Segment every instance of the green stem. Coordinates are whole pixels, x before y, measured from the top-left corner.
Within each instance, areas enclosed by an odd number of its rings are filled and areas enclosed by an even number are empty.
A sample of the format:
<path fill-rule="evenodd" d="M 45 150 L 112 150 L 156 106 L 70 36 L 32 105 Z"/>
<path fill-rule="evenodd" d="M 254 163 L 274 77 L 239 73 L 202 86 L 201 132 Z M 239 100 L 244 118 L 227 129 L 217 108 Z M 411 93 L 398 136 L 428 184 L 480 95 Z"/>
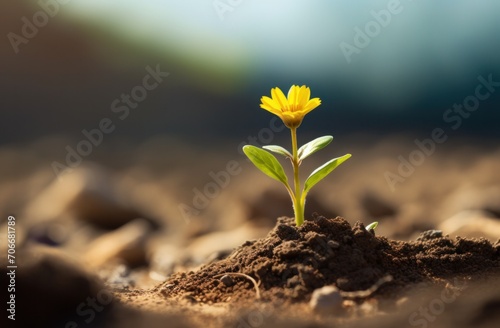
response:
<path fill-rule="evenodd" d="M 292 199 L 294 207 L 296 225 L 299 226 L 304 222 L 304 201 L 301 196 L 300 180 L 299 171 L 298 146 L 297 148 L 297 134 L 296 132 L 297 128 L 291 128 L 292 148 L 292 162 L 294 174 L 294 182 L 295 194 L 293 199 Z"/>

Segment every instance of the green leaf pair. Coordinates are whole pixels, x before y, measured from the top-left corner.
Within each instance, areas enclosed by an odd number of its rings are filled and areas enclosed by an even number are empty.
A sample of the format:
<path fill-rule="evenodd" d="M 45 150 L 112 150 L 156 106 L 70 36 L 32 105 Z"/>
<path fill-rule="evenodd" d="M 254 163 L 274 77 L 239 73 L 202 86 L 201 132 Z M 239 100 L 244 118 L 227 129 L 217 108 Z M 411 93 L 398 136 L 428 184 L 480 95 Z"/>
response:
<path fill-rule="evenodd" d="M 288 185 L 288 179 L 282 166 L 274 156 L 268 152 L 255 146 L 247 145 L 242 148 L 246 155 L 258 169 L 270 177 L 287 185 Z M 324 178 L 342 163 L 351 157 L 351 153 L 346 155 L 333 159 L 324 164 L 311 173 L 305 182 L 303 192 L 308 193 L 312 187 Z M 283 155 L 292 158 L 291 154 L 285 149 L 279 146 L 276 146 L 264 146 L 263 148 Z M 301 159 L 305 158 L 328 144 L 331 140 L 331 139 L 319 149 L 319 147 L 313 148 L 314 147 L 307 148 L 307 152 L 303 152 L 303 156 Z"/>
<path fill-rule="evenodd" d="M 304 145 L 298 149 L 298 156 L 299 162 L 321 149 L 327 146 L 333 140 L 333 136 L 324 136 L 313 140 Z M 286 157 L 293 159 L 293 155 L 289 151 L 284 148 L 280 146 L 274 145 L 269 145 L 267 146 L 263 146 L 262 148 L 266 149 L 275 153 L 277 153 Z"/>
<path fill-rule="evenodd" d="M 250 145 L 243 146 L 243 151 L 255 166 L 268 176 L 283 183 L 290 194 L 295 210 L 299 205 L 302 210 L 305 203 L 305 198 L 313 186 L 323 179 L 342 163 L 351 157 L 351 153 L 337 158 L 332 159 L 313 171 L 306 180 L 301 191 L 298 188 L 298 181 L 294 181 L 297 188 L 294 193 L 288 182 L 288 179 L 281 164 L 269 151 L 279 154 L 291 160 L 294 168 L 294 170 L 298 171 L 298 167 L 304 159 L 325 147 L 333 140 L 333 136 L 324 136 L 313 140 L 304 145 L 297 150 L 296 147 L 293 154 L 281 146 L 273 145 L 263 146 L 263 149 Z M 298 172 L 294 173 L 294 178 L 298 179 Z"/>

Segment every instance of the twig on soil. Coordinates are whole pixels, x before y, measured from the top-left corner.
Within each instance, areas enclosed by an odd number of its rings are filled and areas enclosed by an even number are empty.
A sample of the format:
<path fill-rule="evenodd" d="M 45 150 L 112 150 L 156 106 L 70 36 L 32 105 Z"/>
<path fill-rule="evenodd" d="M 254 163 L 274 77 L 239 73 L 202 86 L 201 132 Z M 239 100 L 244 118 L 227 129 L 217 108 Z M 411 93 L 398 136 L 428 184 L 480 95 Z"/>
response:
<path fill-rule="evenodd" d="M 393 277 L 390 275 L 388 275 L 381 278 L 373 285 L 369 288 L 365 290 L 361 291 L 355 291 L 351 292 L 339 290 L 340 293 L 342 297 L 347 298 L 365 298 L 369 296 L 373 293 L 383 284 L 387 282 L 393 281 Z"/>
<path fill-rule="evenodd" d="M 256 298 L 258 299 L 262 298 L 261 297 L 259 286 L 255 279 L 248 275 L 241 273 L 228 272 L 228 273 L 219 274 L 212 277 L 215 278 L 221 277 L 226 275 L 230 275 L 247 278 L 249 280 L 253 283 L 256 293 Z"/>

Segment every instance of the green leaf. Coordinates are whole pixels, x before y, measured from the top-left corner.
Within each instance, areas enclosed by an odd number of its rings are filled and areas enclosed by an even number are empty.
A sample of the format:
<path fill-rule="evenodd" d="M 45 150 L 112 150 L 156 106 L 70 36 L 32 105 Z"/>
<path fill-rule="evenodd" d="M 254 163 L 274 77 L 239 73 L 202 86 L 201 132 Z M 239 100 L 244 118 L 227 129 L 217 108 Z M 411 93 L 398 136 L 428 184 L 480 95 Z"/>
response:
<path fill-rule="evenodd" d="M 367 231 L 374 230 L 375 230 L 378 225 L 378 222 L 376 221 L 374 222 L 373 222 L 366 226 L 365 228 Z"/>
<path fill-rule="evenodd" d="M 288 185 L 288 180 L 283 168 L 276 158 L 273 155 L 266 151 L 257 147 L 251 145 L 247 145 L 243 147 L 243 151 L 246 155 L 252 162 L 257 168 L 270 177 L 287 185 Z"/>
<path fill-rule="evenodd" d="M 286 157 L 293 158 L 292 154 L 287 150 L 284 148 L 280 146 L 274 145 L 266 145 L 268 146 L 263 146 L 262 148 L 284 156 Z"/>
<path fill-rule="evenodd" d="M 324 164 L 320 167 L 314 171 L 310 175 L 305 182 L 303 195 L 307 194 L 313 186 L 324 178 L 336 168 L 345 161 L 351 157 L 351 154 L 347 154 L 343 156 L 333 159 Z"/>
<path fill-rule="evenodd" d="M 300 161 L 311 155 L 321 149 L 325 147 L 333 140 L 333 136 L 322 136 L 311 141 L 299 148 L 298 153 L 298 157 Z"/>

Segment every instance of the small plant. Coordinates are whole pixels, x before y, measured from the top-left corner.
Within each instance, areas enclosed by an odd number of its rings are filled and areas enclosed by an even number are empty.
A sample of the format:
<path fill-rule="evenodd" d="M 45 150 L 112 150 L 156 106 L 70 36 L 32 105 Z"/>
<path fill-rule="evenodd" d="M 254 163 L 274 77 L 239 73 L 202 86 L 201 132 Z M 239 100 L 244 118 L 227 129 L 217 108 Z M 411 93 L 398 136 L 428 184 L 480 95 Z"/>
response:
<path fill-rule="evenodd" d="M 292 200 L 295 216 L 296 225 L 300 226 L 304 221 L 304 210 L 306 197 L 310 190 L 315 185 L 351 156 L 349 154 L 330 160 L 312 172 L 306 180 L 302 189 L 300 185 L 299 167 L 304 159 L 326 146 L 333 140 L 333 136 L 325 136 L 317 138 L 298 148 L 297 137 L 297 131 L 305 115 L 320 105 L 322 101 L 318 98 L 310 99 L 310 87 L 292 85 L 286 97 L 278 87 L 271 89 L 271 98 L 265 96 L 261 98 L 260 107 L 278 116 L 291 131 L 292 153 L 280 146 L 274 145 L 263 146 L 263 149 L 250 145 L 243 146 L 243 151 L 256 167 L 270 177 L 284 184 Z M 283 168 L 274 155 L 266 150 L 282 155 L 291 160 L 294 176 L 293 190 L 289 184 Z"/>
<path fill-rule="evenodd" d="M 378 223 L 379 222 L 375 221 L 371 223 L 364 228 L 368 231 L 373 230 L 375 230 L 377 228 L 378 224 Z"/>

